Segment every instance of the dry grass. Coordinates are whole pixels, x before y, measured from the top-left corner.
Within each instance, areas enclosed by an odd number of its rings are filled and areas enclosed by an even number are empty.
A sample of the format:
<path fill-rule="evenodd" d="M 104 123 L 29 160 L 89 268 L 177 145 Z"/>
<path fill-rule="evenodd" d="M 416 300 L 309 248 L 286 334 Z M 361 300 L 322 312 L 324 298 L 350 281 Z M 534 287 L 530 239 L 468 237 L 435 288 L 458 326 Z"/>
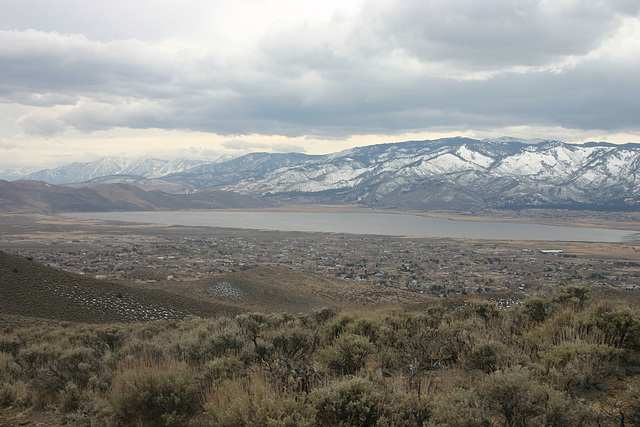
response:
<path fill-rule="evenodd" d="M 491 421 L 489 425 L 503 425 L 520 419 L 526 426 L 552 418 L 560 425 L 619 425 L 621 413 L 632 417 L 639 406 L 632 391 L 639 384 L 640 312 L 627 306 L 600 300 L 576 286 L 559 289 L 553 296 L 535 296 L 549 310 L 532 318 L 533 303 L 502 310 L 489 301 L 469 301 L 456 306 L 426 305 L 419 310 L 316 310 L 305 313 L 251 313 L 212 319 L 189 317 L 183 320 L 86 326 L 81 324 L 38 325 L 18 322 L 0 333 L 0 379 L 3 384 L 1 413 L 11 426 L 37 418 L 29 408 L 38 408 L 40 420 L 55 425 L 64 423 L 114 425 L 370 425 L 417 426 L 428 420 L 434 425 L 450 425 L 456 414 L 465 413 Z"/>

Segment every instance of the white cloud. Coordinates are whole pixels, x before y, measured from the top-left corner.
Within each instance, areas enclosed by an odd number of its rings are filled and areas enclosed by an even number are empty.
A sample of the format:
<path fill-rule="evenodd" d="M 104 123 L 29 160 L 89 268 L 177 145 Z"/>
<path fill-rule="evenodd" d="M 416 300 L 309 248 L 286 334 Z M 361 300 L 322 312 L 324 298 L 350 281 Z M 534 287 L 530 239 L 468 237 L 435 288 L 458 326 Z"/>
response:
<path fill-rule="evenodd" d="M 82 1 L 49 2 L 44 0 L 0 1 L 0 103 L 8 112 L 0 122 L 0 134 L 5 138 L 81 138 L 94 142 L 102 133 L 162 129 L 164 139 L 171 131 L 211 135 L 211 140 L 202 146 L 219 153 L 251 149 L 315 151 L 309 144 L 338 147 L 336 141 L 347 141 L 358 135 L 386 135 L 391 139 L 410 133 L 488 133 L 502 129 L 560 129 L 604 135 L 640 135 L 637 71 L 640 67 L 640 3 L 634 0 L 436 0 L 303 2 L 268 0 L 208 1 L 201 0 Z"/>

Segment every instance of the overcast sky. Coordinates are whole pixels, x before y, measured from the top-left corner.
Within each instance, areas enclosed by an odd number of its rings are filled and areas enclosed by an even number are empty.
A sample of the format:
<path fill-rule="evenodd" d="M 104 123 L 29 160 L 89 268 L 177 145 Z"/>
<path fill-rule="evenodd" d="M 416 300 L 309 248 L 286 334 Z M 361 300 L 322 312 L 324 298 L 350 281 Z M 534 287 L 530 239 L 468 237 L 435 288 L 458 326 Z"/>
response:
<path fill-rule="evenodd" d="M 53 166 L 72 161 L 88 161 L 105 155 L 210 158 L 253 151 L 327 153 L 359 145 L 461 135 L 479 138 L 503 136 L 556 139 L 571 142 L 602 140 L 618 143 L 640 142 L 640 2 L 636 0 L 310 0 L 0 0 L 0 168 Z"/>

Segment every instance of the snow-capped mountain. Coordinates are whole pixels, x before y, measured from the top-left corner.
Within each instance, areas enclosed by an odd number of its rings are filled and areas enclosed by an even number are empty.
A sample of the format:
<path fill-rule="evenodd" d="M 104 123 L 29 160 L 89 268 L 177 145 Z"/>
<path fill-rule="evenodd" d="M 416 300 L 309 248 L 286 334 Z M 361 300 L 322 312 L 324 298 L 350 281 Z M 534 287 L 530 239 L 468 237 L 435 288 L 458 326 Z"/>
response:
<path fill-rule="evenodd" d="M 481 141 L 463 138 L 449 138 L 435 141 L 418 141 L 356 148 L 310 160 L 298 165 L 280 168 L 259 179 L 247 179 L 219 188 L 242 193 L 286 196 L 293 200 L 312 200 L 322 202 L 357 203 L 390 207 L 419 208 L 435 208 L 549 206 L 609 205 L 618 207 L 627 206 L 640 198 L 640 145 L 617 145 L 598 143 L 576 145 L 553 141 L 539 141 L 535 144 L 507 139 Z"/>
<path fill-rule="evenodd" d="M 215 188 L 240 182 L 263 179 L 268 174 L 281 168 L 292 167 L 316 159 L 321 159 L 323 156 L 314 156 L 298 153 L 271 153 L 260 152 L 252 153 L 225 161 L 205 164 L 180 172 L 168 175 L 164 179 L 184 186 L 197 189 Z"/>
<path fill-rule="evenodd" d="M 205 161 L 181 159 L 173 160 L 151 159 L 135 160 L 118 157 L 106 157 L 90 162 L 77 162 L 51 169 L 44 170 L 29 174 L 24 179 L 44 181 L 49 183 L 58 184 L 83 182 L 102 177 L 113 175 L 133 175 L 146 178 L 157 178 L 209 163 Z"/>
<path fill-rule="evenodd" d="M 181 161 L 171 162 L 154 159 L 136 162 L 119 159 L 105 159 L 87 164 L 76 164 L 31 175 L 32 179 L 44 180 L 51 183 L 84 180 L 106 175 L 110 176 L 74 186 L 89 187 L 102 183 L 127 183 L 146 190 L 156 189 L 168 192 L 196 192 L 206 189 L 225 190 L 247 195 L 268 197 L 271 202 L 290 203 L 350 203 L 391 208 L 416 209 L 457 209 L 491 207 L 558 207 L 622 209 L 640 206 L 640 144 L 615 145 L 607 143 L 567 144 L 559 141 L 506 139 L 478 140 L 463 138 L 448 138 L 431 141 L 414 141 L 366 146 L 320 156 L 313 156 L 297 153 L 255 153 L 216 162 Z"/>

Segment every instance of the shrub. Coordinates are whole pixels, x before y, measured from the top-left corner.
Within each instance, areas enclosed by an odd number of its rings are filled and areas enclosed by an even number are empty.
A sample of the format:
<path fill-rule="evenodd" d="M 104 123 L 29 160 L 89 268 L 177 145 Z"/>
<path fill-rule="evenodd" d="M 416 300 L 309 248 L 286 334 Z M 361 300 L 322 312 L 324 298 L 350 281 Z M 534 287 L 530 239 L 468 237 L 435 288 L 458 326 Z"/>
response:
<path fill-rule="evenodd" d="M 25 382 L 19 380 L 17 381 L 7 382 L 0 384 L 0 407 L 11 406 L 17 407 L 18 406 L 27 406 L 31 403 L 29 390 Z"/>
<path fill-rule="evenodd" d="M 380 327 L 380 323 L 368 318 L 359 318 L 353 322 L 347 327 L 347 331 L 354 334 L 363 336 L 368 338 L 372 343 L 376 343 L 378 339 Z"/>
<path fill-rule="evenodd" d="M 476 332 L 480 326 L 478 320 L 473 318 L 462 321 L 454 321 L 449 324 L 442 326 L 432 333 L 432 336 L 439 341 L 438 347 L 445 349 L 453 360 L 458 360 L 459 356 L 468 353 L 474 346 L 476 338 Z"/>
<path fill-rule="evenodd" d="M 572 284 L 570 285 L 565 285 L 558 288 L 553 294 L 553 301 L 558 303 L 563 306 L 573 308 L 579 310 L 583 308 L 586 301 L 590 296 L 590 290 L 588 285 L 580 284 Z"/>
<path fill-rule="evenodd" d="M 503 343 L 496 341 L 487 341 L 475 345 L 469 353 L 465 362 L 465 367 L 468 369 L 475 369 L 480 370 L 486 373 L 490 373 L 503 367 L 508 362 L 508 349 Z"/>
<path fill-rule="evenodd" d="M 284 357 L 292 359 L 309 358 L 315 350 L 317 343 L 317 337 L 311 332 L 298 327 L 287 329 L 282 328 L 267 335 L 272 345 L 275 352 Z"/>
<path fill-rule="evenodd" d="M 7 354 L 0 353 L 0 383 L 6 383 L 13 382 L 20 379 L 24 379 L 26 375 L 25 371 L 21 366 L 16 363 L 13 357 Z"/>
<path fill-rule="evenodd" d="M 552 389 L 546 389 L 547 399 L 545 410 L 540 419 L 540 424 L 549 427 L 560 427 L 584 425 L 591 418 L 591 414 L 587 407 L 582 403 L 570 398 L 565 394 L 559 391 Z"/>
<path fill-rule="evenodd" d="M 249 344 L 245 336 L 244 337 L 237 325 L 231 324 L 228 328 L 211 334 L 202 345 L 202 348 L 210 357 L 238 353 L 244 350 Z"/>
<path fill-rule="evenodd" d="M 325 336 L 328 341 L 334 340 L 346 331 L 348 325 L 354 321 L 355 321 L 356 317 L 352 315 L 348 314 L 344 314 L 337 318 L 334 318 L 332 322 L 326 327 Z"/>
<path fill-rule="evenodd" d="M 377 421 L 376 426 L 392 426 L 396 427 L 423 426 L 431 417 L 433 409 L 433 402 L 431 397 L 415 394 L 409 394 L 395 393 L 386 397 L 381 409 L 382 413 Z"/>
<path fill-rule="evenodd" d="M 18 353 L 23 344 L 21 340 L 17 337 L 0 337 L 0 353 L 7 353 L 12 355 L 16 357 Z"/>
<path fill-rule="evenodd" d="M 378 341 L 379 345 L 396 349 L 401 349 L 408 338 L 414 335 L 409 329 L 409 320 L 407 315 L 403 313 L 385 316 L 378 330 Z"/>
<path fill-rule="evenodd" d="M 165 367 L 151 366 L 143 366 L 126 370 L 115 377 L 113 385 L 108 394 L 108 399 L 113 409 L 115 418 L 124 425 L 184 425 L 185 421 L 199 412 L 202 404 L 200 397 L 202 390 L 197 386 L 192 373 L 185 364 Z"/>
<path fill-rule="evenodd" d="M 77 385 L 73 383 L 68 383 L 65 388 L 65 389 L 61 391 L 61 399 L 59 409 L 62 412 L 69 412 L 77 410 L 80 406 L 81 400 L 82 399 L 81 392 Z"/>
<path fill-rule="evenodd" d="M 64 389 L 66 383 L 65 379 L 53 371 L 46 369 L 39 369 L 35 371 L 32 379 L 29 384 L 29 388 L 33 393 L 32 398 L 35 405 L 46 405 L 53 404 L 58 399 L 60 391 Z"/>
<path fill-rule="evenodd" d="M 375 350 L 375 346 L 365 337 L 348 333 L 340 336 L 333 345 L 324 349 L 319 353 L 320 361 L 326 364 L 329 369 L 339 374 L 354 374 L 363 367 L 367 359 Z"/>
<path fill-rule="evenodd" d="M 553 312 L 553 305 L 551 300 L 547 297 L 543 295 L 536 295 L 536 296 L 525 299 L 521 307 L 522 313 L 535 323 L 540 323 L 546 320 Z"/>
<path fill-rule="evenodd" d="M 333 384 L 321 389 L 315 390 L 309 395 L 309 401 L 316 411 L 316 420 L 319 425 L 344 426 L 373 426 L 379 415 L 378 405 L 384 395 L 380 392 L 370 380 L 355 378 Z"/>
<path fill-rule="evenodd" d="M 13 405 L 16 399 L 16 386 L 13 384 L 7 383 L 0 385 L 0 407 L 3 407 Z"/>
<path fill-rule="evenodd" d="M 558 384 L 563 389 L 587 388 L 600 385 L 606 377 L 614 373 L 617 365 L 615 362 L 622 351 L 605 344 L 589 344 L 583 341 L 574 341 L 561 344 L 546 351 L 540 352 L 541 361 L 550 370 L 550 375 Z"/>
<path fill-rule="evenodd" d="M 617 348 L 624 348 L 634 350 L 640 350 L 640 316 L 627 307 L 621 308 L 614 308 L 605 304 L 599 304 L 595 309 L 595 322 L 597 326 L 604 334 L 605 338 L 605 342 Z"/>
<path fill-rule="evenodd" d="M 201 376 L 205 386 L 209 386 L 213 384 L 218 384 L 225 380 L 229 379 L 240 378 L 244 376 L 246 372 L 244 363 L 236 356 L 223 356 L 212 360 L 205 363 L 203 367 Z"/>
<path fill-rule="evenodd" d="M 464 427 L 488 427 L 491 425 L 487 411 L 484 403 L 476 391 L 472 389 L 468 390 L 462 389 L 455 389 L 451 392 L 441 397 L 434 406 L 432 419 L 430 420 L 431 426 Z"/>
<path fill-rule="evenodd" d="M 91 376 L 98 373 L 101 368 L 101 362 L 94 350 L 84 347 L 78 347 L 64 351 L 57 360 L 53 363 L 56 373 L 67 381 L 73 381 L 77 384 L 82 387 L 86 386 Z"/>
<path fill-rule="evenodd" d="M 582 404 L 571 399 L 563 393 L 545 386 L 533 380 L 530 373 L 526 368 L 519 367 L 510 370 L 494 372 L 484 379 L 479 389 L 479 393 L 490 410 L 501 418 L 504 426 L 522 426 L 533 425 L 558 426 L 581 425 L 590 415 L 588 409 Z"/>
<path fill-rule="evenodd" d="M 467 302 L 467 309 L 488 324 L 492 321 L 501 317 L 502 313 L 495 302 L 492 302 L 484 300 L 478 300 L 472 299 Z"/>
<path fill-rule="evenodd" d="M 58 347 L 48 344 L 42 343 L 40 344 L 36 344 L 20 349 L 17 360 L 26 370 L 32 370 L 37 368 L 44 367 L 58 359 L 62 351 Z"/>
<path fill-rule="evenodd" d="M 628 399 L 628 403 L 627 404 L 624 412 L 626 420 L 633 426 L 640 426 L 640 390 L 634 389 L 629 389 L 626 394 Z"/>
<path fill-rule="evenodd" d="M 504 426 L 524 426 L 529 424 L 533 418 L 542 414 L 546 403 L 547 395 L 544 390 L 538 383 L 531 381 L 531 376 L 528 370 L 524 368 L 516 368 L 508 371 L 498 371 L 487 376 L 480 387 L 479 392 L 490 410 L 497 413 L 504 421 Z"/>
<path fill-rule="evenodd" d="M 322 307 L 324 308 L 317 309 L 313 311 L 313 317 L 316 322 L 320 325 L 325 324 L 330 320 L 336 316 L 337 312 L 336 308 Z"/>
<path fill-rule="evenodd" d="M 206 403 L 204 407 L 205 411 L 203 419 L 203 423 L 214 426 L 304 426 L 312 426 L 315 420 L 315 412 L 311 406 L 307 404 L 304 398 L 295 399 L 283 397 L 276 393 L 268 384 L 268 378 L 258 372 L 252 372 L 246 377 L 227 380 L 222 382 L 210 392 Z"/>

